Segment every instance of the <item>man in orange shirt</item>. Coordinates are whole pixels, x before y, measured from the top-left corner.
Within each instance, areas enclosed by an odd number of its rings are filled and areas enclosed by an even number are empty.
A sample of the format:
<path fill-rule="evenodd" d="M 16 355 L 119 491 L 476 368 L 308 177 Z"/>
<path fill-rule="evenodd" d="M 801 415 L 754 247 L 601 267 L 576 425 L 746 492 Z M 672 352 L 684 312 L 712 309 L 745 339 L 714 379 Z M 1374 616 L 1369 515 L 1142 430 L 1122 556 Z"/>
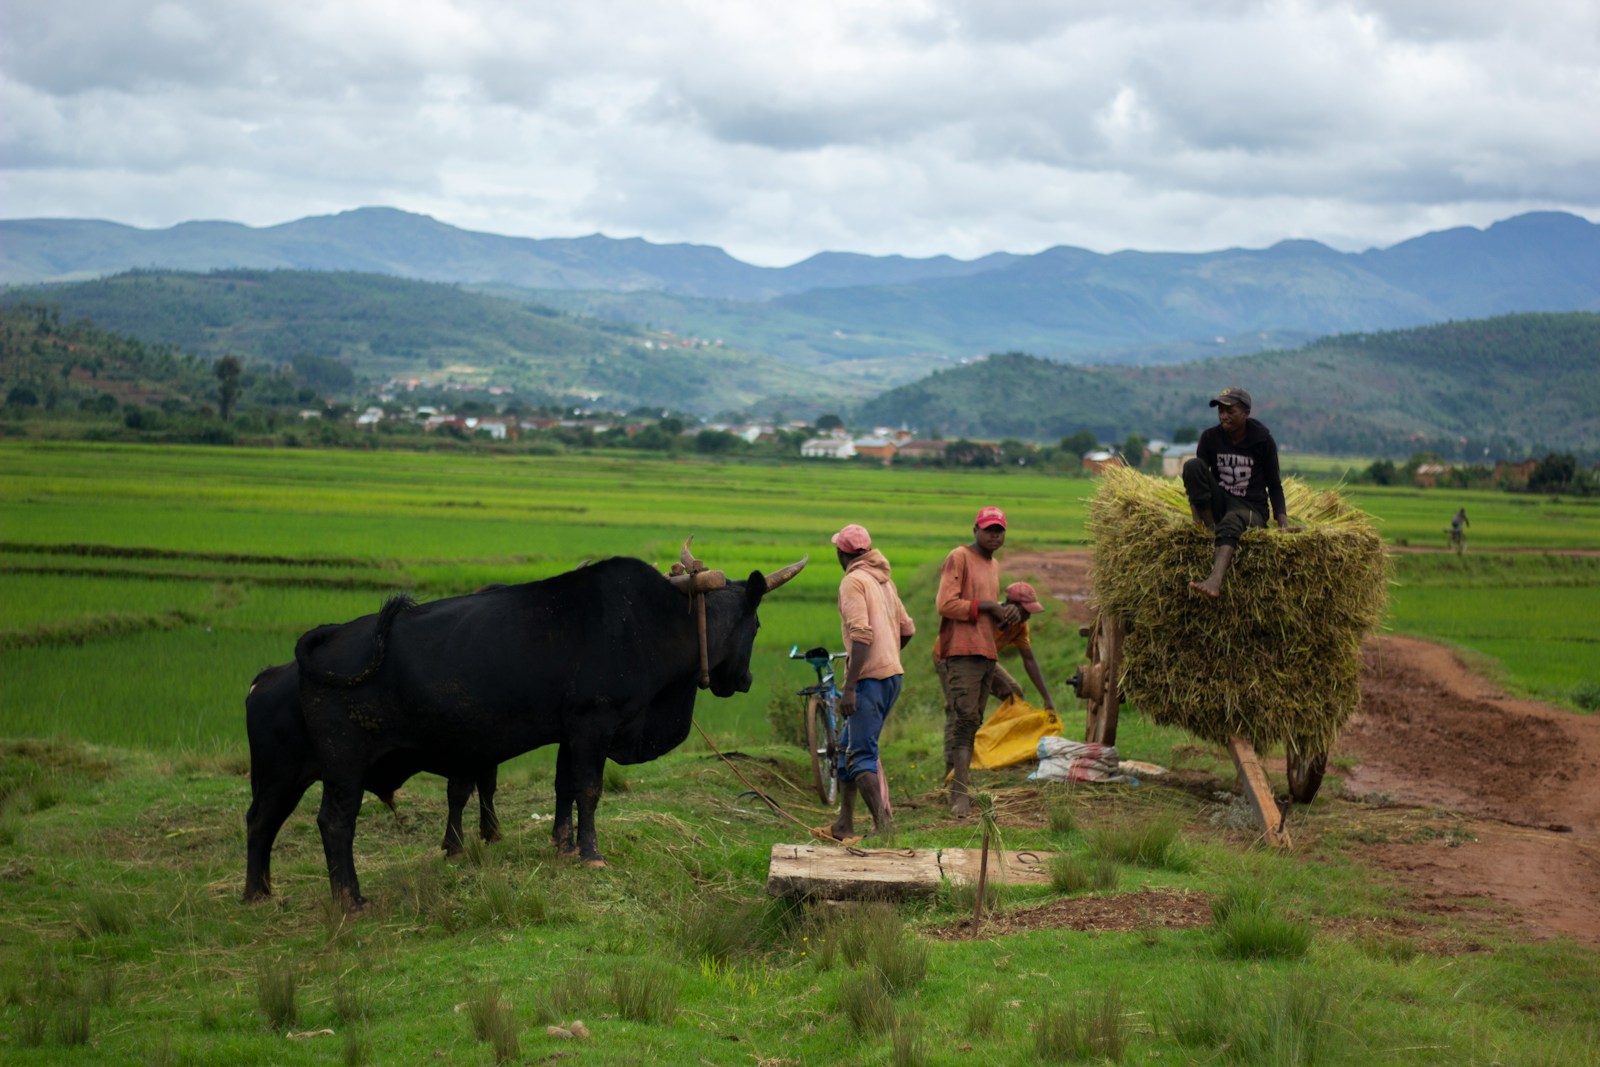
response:
<path fill-rule="evenodd" d="M 972 813 L 969 782 L 974 737 L 982 722 L 998 656 L 995 638 L 997 627 L 1013 625 L 1023 616 L 1020 606 L 1000 603 L 999 564 L 994 554 L 1003 546 L 1007 532 L 1006 517 L 999 507 L 987 506 L 978 511 L 973 528 L 973 543 L 952 549 L 942 567 L 936 605 L 942 622 L 935 650 L 936 668 L 945 696 L 944 758 L 951 775 L 951 814 L 964 818 Z"/>
<path fill-rule="evenodd" d="M 847 720 L 847 747 L 840 753 L 841 810 L 828 832 L 837 841 L 854 836 L 854 801 L 859 794 L 872 816 L 876 835 L 887 836 L 894 832 L 878 769 L 878 742 L 885 721 L 901 691 L 903 671 L 899 653 L 915 633 L 914 622 L 904 608 L 892 579 L 890 563 L 872 544 L 869 532 L 858 524 L 845 525 L 832 539 L 843 573 L 838 598 L 842 637 L 849 654 L 838 710 Z"/>

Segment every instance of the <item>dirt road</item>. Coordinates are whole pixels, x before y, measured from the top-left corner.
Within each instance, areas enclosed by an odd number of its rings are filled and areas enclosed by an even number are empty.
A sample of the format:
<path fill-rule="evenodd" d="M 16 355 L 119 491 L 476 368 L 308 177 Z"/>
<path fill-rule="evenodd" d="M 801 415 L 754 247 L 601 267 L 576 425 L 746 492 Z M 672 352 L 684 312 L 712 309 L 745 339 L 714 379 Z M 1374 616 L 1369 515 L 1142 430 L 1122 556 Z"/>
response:
<path fill-rule="evenodd" d="M 1362 845 L 1368 860 L 1398 876 L 1411 889 L 1417 909 L 1444 913 L 1479 912 L 1516 924 L 1535 936 L 1563 935 L 1600 945 L 1600 719 L 1509 696 L 1465 668 L 1450 650 L 1413 638 L 1386 635 L 1368 644 L 1362 682 L 1362 708 L 1343 733 L 1333 757 L 1355 765 L 1344 777 L 1344 795 L 1389 804 L 1459 812 L 1463 817 L 1450 833 L 1408 842 Z M 1069 618 L 1081 622 L 1090 619 L 1088 551 L 1007 554 L 1004 563 L 1007 575 L 1026 575 L 1049 592 Z"/>

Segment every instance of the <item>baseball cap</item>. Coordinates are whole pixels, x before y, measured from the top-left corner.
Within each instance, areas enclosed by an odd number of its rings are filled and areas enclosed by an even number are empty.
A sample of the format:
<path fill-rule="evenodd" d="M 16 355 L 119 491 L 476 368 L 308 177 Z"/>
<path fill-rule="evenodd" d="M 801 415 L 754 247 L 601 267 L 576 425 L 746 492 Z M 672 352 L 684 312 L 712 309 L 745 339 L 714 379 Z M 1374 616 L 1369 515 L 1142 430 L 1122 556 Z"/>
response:
<path fill-rule="evenodd" d="M 833 544 L 838 548 L 848 554 L 854 554 L 871 548 L 871 538 L 869 533 L 863 526 L 856 524 L 848 524 L 831 538 Z"/>
<path fill-rule="evenodd" d="M 1034 588 L 1029 582 L 1019 581 L 1010 584 L 1004 589 L 1005 599 L 1021 606 L 1031 614 L 1041 613 L 1043 609 Z"/>
<path fill-rule="evenodd" d="M 1239 405 L 1249 410 L 1253 407 L 1250 395 L 1246 390 L 1236 387 L 1229 387 L 1224 389 L 1208 403 L 1210 407 L 1217 407 L 1223 405 L 1231 406 Z"/>
<path fill-rule="evenodd" d="M 980 509 L 976 515 L 975 526 L 983 528 L 993 525 L 998 525 L 1005 529 L 1007 525 L 1005 514 L 1000 508 L 993 506 L 987 506 Z"/>

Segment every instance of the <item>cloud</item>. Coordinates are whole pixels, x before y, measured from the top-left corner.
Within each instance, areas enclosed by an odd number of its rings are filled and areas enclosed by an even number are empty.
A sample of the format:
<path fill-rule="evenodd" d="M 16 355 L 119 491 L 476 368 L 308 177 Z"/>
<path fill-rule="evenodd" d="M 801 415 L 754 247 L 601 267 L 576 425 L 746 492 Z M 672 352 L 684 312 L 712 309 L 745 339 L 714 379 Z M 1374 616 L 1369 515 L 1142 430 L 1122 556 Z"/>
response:
<path fill-rule="evenodd" d="M 419 0 L 402 8 L 372 0 L 12 0 L 0 14 L 0 201 L 8 216 L 89 216 L 160 226 L 202 215 L 262 224 L 366 204 L 386 203 L 473 228 L 546 237 L 594 232 L 716 244 L 757 262 L 788 262 L 822 249 L 962 255 L 1069 245 L 1194 250 L 1309 236 L 1346 248 L 1390 243 L 1442 225 L 1479 224 L 1535 207 L 1600 214 L 1600 10 L 1587 0 L 1534 0 L 1515 7 L 1475 0 L 1236 0 L 1095 0 L 1067 5 L 1048 0 L 821 0 L 798 6 L 727 0 L 596 0 L 580 5 L 529 5 L 509 0 Z"/>

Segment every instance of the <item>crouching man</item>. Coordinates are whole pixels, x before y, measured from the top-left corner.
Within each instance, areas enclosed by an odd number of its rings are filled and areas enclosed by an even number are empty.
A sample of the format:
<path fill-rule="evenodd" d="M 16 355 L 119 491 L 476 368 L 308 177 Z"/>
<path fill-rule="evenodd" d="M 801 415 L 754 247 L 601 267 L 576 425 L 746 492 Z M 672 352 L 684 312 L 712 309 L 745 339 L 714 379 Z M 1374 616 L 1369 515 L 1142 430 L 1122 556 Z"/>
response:
<path fill-rule="evenodd" d="M 1213 599 L 1217 598 L 1241 537 L 1246 530 L 1266 527 L 1269 504 L 1278 529 L 1289 530 L 1277 445 L 1268 428 L 1250 416 L 1251 398 L 1247 391 L 1230 386 L 1209 402 L 1218 412 L 1218 425 L 1205 430 L 1200 436 L 1194 458 L 1185 463 L 1181 475 L 1193 518 L 1215 534 L 1213 568 L 1205 580 L 1189 582 L 1190 591 Z"/>

